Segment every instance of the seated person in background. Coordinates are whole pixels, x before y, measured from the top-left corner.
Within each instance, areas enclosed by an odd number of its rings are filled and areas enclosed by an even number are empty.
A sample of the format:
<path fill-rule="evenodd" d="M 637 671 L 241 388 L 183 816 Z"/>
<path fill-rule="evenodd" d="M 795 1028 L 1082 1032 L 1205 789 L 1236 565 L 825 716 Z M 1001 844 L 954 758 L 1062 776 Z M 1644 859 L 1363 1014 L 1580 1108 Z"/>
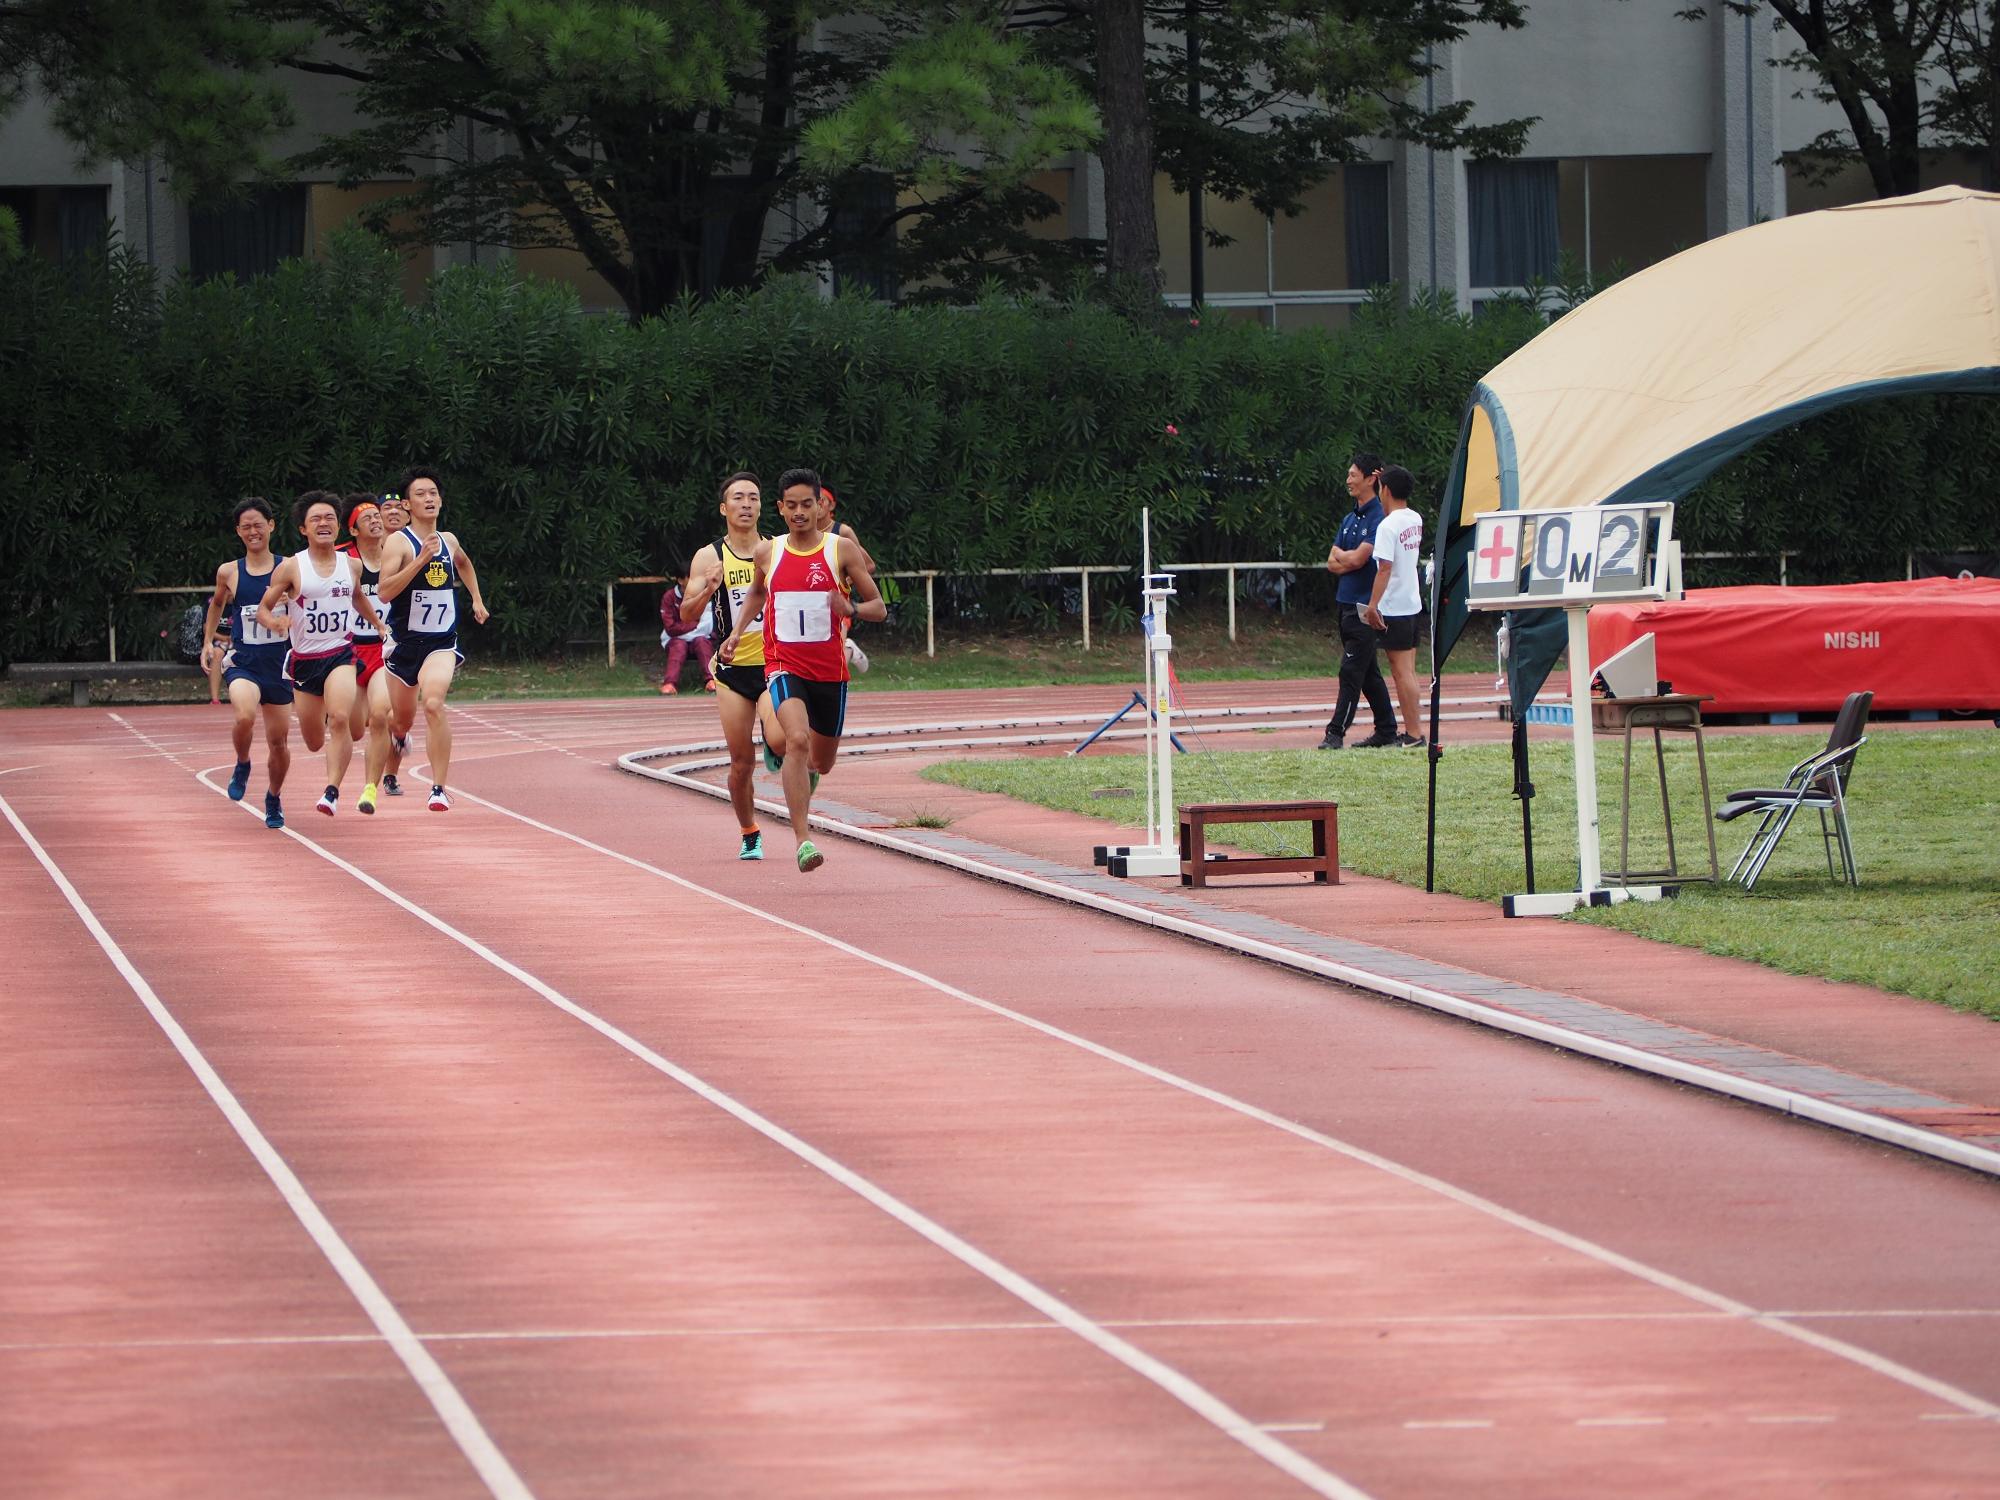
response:
<path fill-rule="evenodd" d="M 661 606 L 662 643 L 667 653 L 660 693 L 667 696 L 679 693 L 678 682 L 690 651 L 694 654 L 702 674 L 704 690 L 712 693 L 717 690 L 712 668 L 715 645 L 712 612 L 702 611 L 694 621 L 682 621 L 681 612 L 689 580 L 687 568 L 680 567 L 675 584 L 663 595 Z"/>

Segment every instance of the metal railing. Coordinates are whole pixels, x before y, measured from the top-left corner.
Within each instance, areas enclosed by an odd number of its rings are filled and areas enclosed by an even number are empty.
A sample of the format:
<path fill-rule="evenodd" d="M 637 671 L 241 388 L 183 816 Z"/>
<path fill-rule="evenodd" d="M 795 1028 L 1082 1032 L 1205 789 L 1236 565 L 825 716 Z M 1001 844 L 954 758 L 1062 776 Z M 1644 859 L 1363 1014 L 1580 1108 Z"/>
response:
<path fill-rule="evenodd" d="M 1091 576 L 1136 572 L 1133 564 L 1102 564 L 1098 565 L 1061 565 L 1042 568 L 1001 568 L 978 570 L 923 569 L 890 571 L 876 576 L 901 580 L 922 580 L 924 585 L 926 644 L 927 657 L 936 657 L 935 616 L 935 581 L 940 578 L 1047 577 L 1078 577 L 1083 650 L 1091 650 L 1092 632 Z M 1286 562 L 1231 561 L 1160 565 L 1158 571 L 1172 573 L 1212 571 L 1226 572 L 1228 638 L 1236 641 L 1236 575 L 1238 571 L 1292 571 L 1313 566 Z M 615 665 L 617 640 L 615 588 L 625 585 L 658 584 L 674 581 L 661 576 L 622 576 L 605 584 L 605 616 L 607 665 Z"/>
<path fill-rule="evenodd" d="M 936 657 L 935 612 L 935 584 L 937 579 L 1016 577 L 1077 577 L 1079 585 L 1083 649 L 1091 650 L 1092 632 L 1091 580 L 1094 575 L 1136 572 L 1136 566 L 1128 563 L 972 570 L 946 569 L 915 569 L 886 572 L 879 577 L 924 581 L 926 656 Z M 1174 573 L 1219 572 L 1226 574 L 1227 625 L 1229 641 L 1237 640 L 1237 572 L 1315 572 L 1321 565 L 1278 561 L 1218 561 L 1159 565 L 1159 571 Z M 675 581 L 662 575 L 634 575 L 615 578 L 604 585 L 607 665 L 615 665 L 617 642 L 615 590 L 620 586 L 659 585 Z M 1779 586 L 1789 586 L 1788 563 L 1798 552 L 1751 552 L 1713 551 L 1684 553 L 1684 560 L 1777 560 Z M 140 587 L 130 591 L 137 596 L 209 593 L 212 585 Z M 107 604 L 108 659 L 118 661 L 115 604 Z M 1906 554 L 1904 578 L 1914 578 L 1914 553 Z"/>

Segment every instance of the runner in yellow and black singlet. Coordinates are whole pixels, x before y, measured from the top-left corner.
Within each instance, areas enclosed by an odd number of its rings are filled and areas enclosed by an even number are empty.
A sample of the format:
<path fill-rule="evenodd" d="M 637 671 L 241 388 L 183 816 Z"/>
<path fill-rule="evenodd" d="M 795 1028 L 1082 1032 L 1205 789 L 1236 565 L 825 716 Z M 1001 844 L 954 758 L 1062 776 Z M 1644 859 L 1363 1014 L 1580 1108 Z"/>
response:
<path fill-rule="evenodd" d="M 751 726 L 762 717 L 767 749 L 774 757 L 782 754 L 783 740 L 766 694 L 762 618 L 750 621 L 741 633 L 735 662 L 716 665 L 717 705 L 730 759 L 727 787 L 740 825 L 740 859 L 757 860 L 763 857 L 761 834 L 757 827 L 752 784 L 757 757 Z M 762 511 L 761 492 L 756 474 L 740 470 L 721 484 L 718 505 L 727 529 L 724 537 L 700 550 L 693 560 L 682 606 L 682 618 L 692 622 L 704 608 L 713 608 L 718 641 L 736 633 L 743 604 L 755 581 L 754 555 L 761 540 L 758 529 Z"/>

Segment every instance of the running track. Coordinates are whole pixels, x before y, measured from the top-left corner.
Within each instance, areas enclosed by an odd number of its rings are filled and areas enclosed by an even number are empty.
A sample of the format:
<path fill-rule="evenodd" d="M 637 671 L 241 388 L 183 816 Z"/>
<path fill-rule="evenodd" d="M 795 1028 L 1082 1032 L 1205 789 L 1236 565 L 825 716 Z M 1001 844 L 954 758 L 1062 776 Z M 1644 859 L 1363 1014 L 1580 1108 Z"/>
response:
<path fill-rule="evenodd" d="M 618 753 L 707 731 L 699 703 L 486 706 L 458 711 L 458 810 L 441 819 L 406 797 L 376 819 L 313 817 L 314 767 L 295 745 L 290 835 L 275 835 L 196 777 L 227 775 L 224 721 L 199 708 L 19 712 L 0 720 L 6 968 L 0 1026 L 0 1495 L 516 1495 L 1994 1495 L 2000 1466 L 2000 1187 L 1972 1175 L 837 840 L 820 876 L 736 862 L 727 806 L 615 773 Z M 865 698 L 856 718 L 908 720 L 912 701 Z"/>

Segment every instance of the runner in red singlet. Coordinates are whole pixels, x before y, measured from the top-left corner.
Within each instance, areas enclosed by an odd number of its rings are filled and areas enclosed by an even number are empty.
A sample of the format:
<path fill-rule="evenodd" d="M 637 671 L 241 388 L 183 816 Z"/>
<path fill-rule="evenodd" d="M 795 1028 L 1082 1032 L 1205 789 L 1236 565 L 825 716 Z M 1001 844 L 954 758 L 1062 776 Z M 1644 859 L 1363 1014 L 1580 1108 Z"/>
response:
<path fill-rule="evenodd" d="M 861 557 L 836 537 L 820 533 L 820 482 L 813 469 L 793 469 L 781 476 L 779 508 L 787 536 L 759 542 L 754 558 L 755 578 L 738 616 L 739 623 L 717 652 L 725 664 L 733 659 L 743 621 L 763 616 L 768 689 L 788 746 L 782 776 L 802 873 L 818 868 L 825 859 L 808 837 L 812 785 L 835 764 L 843 725 L 848 675 L 841 622 L 854 618 L 880 622 L 887 610 Z"/>

